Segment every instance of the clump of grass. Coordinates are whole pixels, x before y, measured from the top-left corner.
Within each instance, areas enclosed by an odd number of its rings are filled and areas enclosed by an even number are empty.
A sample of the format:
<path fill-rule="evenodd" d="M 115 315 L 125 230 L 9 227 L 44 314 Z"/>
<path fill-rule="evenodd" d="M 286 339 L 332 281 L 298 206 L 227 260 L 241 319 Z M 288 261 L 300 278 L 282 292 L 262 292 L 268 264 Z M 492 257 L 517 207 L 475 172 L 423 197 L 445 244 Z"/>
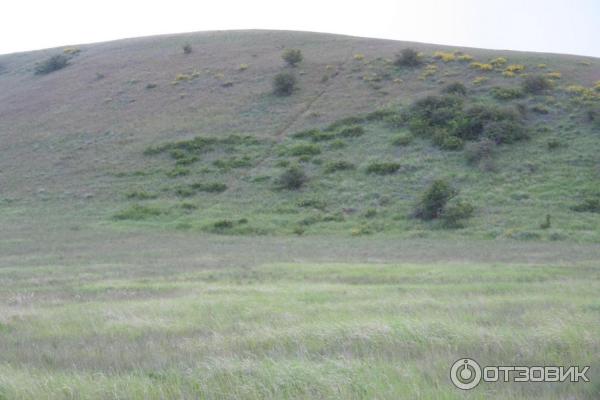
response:
<path fill-rule="evenodd" d="M 352 163 L 342 160 L 338 160 L 336 161 L 332 161 L 327 163 L 324 168 L 324 172 L 327 173 L 333 173 L 338 171 L 342 171 L 351 170 L 355 169 L 355 165 Z"/>
<path fill-rule="evenodd" d="M 187 55 L 187 54 L 191 54 L 193 50 L 191 44 L 187 43 L 185 43 L 182 47 L 183 52 Z"/>
<path fill-rule="evenodd" d="M 392 144 L 396 146 L 406 146 L 412 143 L 414 139 L 413 135 L 406 133 L 404 133 L 397 136 L 392 140 Z"/>
<path fill-rule="evenodd" d="M 352 126 L 343 127 L 338 133 L 339 136 L 349 138 L 362 136 L 365 132 L 364 128 L 362 126 L 358 125 L 350 125 Z"/>
<path fill-rule="evenodd" d="M 52 56 L 43 62 L 38 63 L 35 67 L 35 74 L 40 75 L 45 75 L 59 70 L 64 68 L 68 65 L 69 57 L 62 54 Z"/>
<path fill-rule="evenodd" d="M 224 159 L 215 160 L 212 164 L 216 167 L 223 170 L 227 170 L 241 168 L 248 167 L 252 166 L 252 162 L 251 158 L 247 156 L 240 157 L 242 158 L 235 157 Z"/>
<path fill-rule="evenodd" d="M 286 49 L 282 54 L 282 58 L 286 63 L 288 65 L 292 67 L 294 67 L 303 60 L 303 56 L 301 50 L 297 49 L 293 49 L 289 48 L 291 49 Z"/>
<path fill-rule="evenodd" d="M 298 139 L 305 139 L 310 140 L 314 142 L 318 142 L 331 140 L 335 138 L 335 134 L 327 132 L 323 132 L 317 129 L 309 129 L 311 130 L 306 130 L 293 134 L 292 137 Z"/>
<path fill-rule="evenodd" d="M 164 212 L 160 209 L 155 207 L 146 206 L 135 204 L 117 213 L 112 217 L 116 220 L 143 220 L 161 215 Z"/>
<path fill-rule="evenodd" d="M 175 178 L 177 177 L 189 175 L 191 171 L 187 168 L 182 167 L 180 166 L 176 166 L 176 167 L 166 172 L 166 175 L 171 178 Z"/>
<path fill-rule="evenodd" d="M 600 196 L 596 197 L 585 198 L 582 202 L 570 208 L 577 212 L 581 212 L 600 213 Z"/>
<path fill-rule="evenodd" d="M 227 189 L 227 185 L 223 183 L 219 182 L 207 182 L 209 183 L 202 182 L 198 182 L 200 183 L 195 183 L 190 185 L 191 188 L 198 191 L 202 192 L 215 193 L 219 193 L 223 192 Z"/>
<path fill-rule="evenodd" d="M 282 96 L 288 96 L 292 94 L 296 90 L 297 86 L 297 79 L 294 74 L 287 72 L 281 72 L 274 77 L 273 82 L 273 91 L 275 95 Z"/>
<path fill-rule="evenodd" d="M 322 211 L 323 210 L 327 207 L 327 203 L 323 200 L 314 198 L 309 198 L 307 199 L 303 199 L 298 201 L 297 206 L 303 208 L 312 208 L 317 209 Z"/>
<path fill-rule="evenodd" d="M 368 174 L 385 175 L 393 174 L 399 170 L 401 166 L 399 163 L 391 162 L 375 162 L 367 165 L 366 171 Z"/>
<path fill-rule="evenodd" d="M 547 142 L 547 146 L 549 150 L 553 150 L 559 148 L 561 145 L 561 143 L 559 139 L 557 138 L 549 138 Z"/>
<path fill-rule="evenodd" d="M 489 62 L 493 67 L 498 68 L 506 64 L 507 63 L 507 59 L 503 57 L 499 57 L 494 59 L 493 59 Z"/>
<path fill-rule="evenodd" d="M 155 193 L 151 193 L 141 190 L 136 190 L 128 192 L 125 196 L 126 198 L 132 200 L 145 200 L 154 199 L 158 197 Z"/>
<path fill-rule="evenodd" d="M 422 60 L 418 52 L 411 48 L 406 48 L 401 51 L 399 55 L 398 54 L 394 63 L 398 66 L 409 67 L 416 67 L 422 64 Z"/>
<path fill-rule="evenodd" d="M 465 153 L 467 161 L 471 164 L 478 164 L 482 162 L 487 162 L 493 158 L 496 146 L 496 143 L 492 140 L 485 138 L 479 141 L 467 144 L 465 149 Z"/>
<path fill-rule="evenodd" d="M 321 154 L 321 149 L 318 145 L 314 144 L 310 144 L 298 144 L 290 147 L 286 149 L 285 154 L 292 156 L 312 156 L 316 155 Z"/>

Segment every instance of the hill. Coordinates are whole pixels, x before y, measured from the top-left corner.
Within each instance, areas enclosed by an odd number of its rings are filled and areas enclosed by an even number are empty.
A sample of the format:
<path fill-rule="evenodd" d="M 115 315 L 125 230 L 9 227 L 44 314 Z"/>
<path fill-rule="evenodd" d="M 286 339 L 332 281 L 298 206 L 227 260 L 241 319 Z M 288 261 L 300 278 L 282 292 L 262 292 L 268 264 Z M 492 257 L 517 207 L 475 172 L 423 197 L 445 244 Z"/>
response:
<path fill-rule="evenodd" d="M 4 226 L 46 223 L 78 229 L 103 225 L 112 228 L 174 229 L 229 234 L 278 234 L 395 235 L 402 237 L 452 237 L 600 241 L 600 134 L 598 126 L 600 60 L 589 57 L 470 49 L 312 33 L 265 31 L 228 31 L 152 37 L 0 56 L 0 216 Z M 470 205 L 473 215 L 448 226 L 440 217 L 428 221 L 414 217 L 416 207 L 428 187 L 439 178 L 450 184 L 455 195 L 449 205 Z M 281 71 L 295 74 L 298 89 L 287 97 L 273 94 L 273 78 Z M 396 65 L 397 54 L 408 47 L 419 51 L 419 66 Z M 301 49 L 303 60 L 295 67 L 286 66 L 280 55 L 287 48 Z M 283 173 L 298 171 L 299 188 L 281 188 Z M 60 56 L 67 65 L 55 71 L 42 70 L 52 56 Z M 527 87 L 539 76 L 547 87 Z"/>

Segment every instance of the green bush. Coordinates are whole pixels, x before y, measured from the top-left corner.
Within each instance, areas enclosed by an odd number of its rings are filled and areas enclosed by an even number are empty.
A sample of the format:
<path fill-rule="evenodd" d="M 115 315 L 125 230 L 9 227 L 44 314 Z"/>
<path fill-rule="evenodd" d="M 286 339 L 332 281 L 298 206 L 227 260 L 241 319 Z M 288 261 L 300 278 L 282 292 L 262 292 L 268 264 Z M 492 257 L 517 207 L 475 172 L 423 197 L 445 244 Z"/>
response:
<path fill-rule="evenodd" d="M 223 183 L 217 182 L 211 182 L 209 183 L 195 183 L 189 186 L 192 188 L 192 189 L 203 192 L 215 193 L 219 193 L 223 192 L 227 189 L 227 185 Z"/>
<path fill-rule="evenodd" d="M 576 205 L 571 208 L 573 211 L 580 212 L 585 212 L 600 213 L 600 197 L 595 197 L 597 198 L 588 198 L 583 200 L 580 204 Z"/>
<path fill-rule="evenodd" d="M 465 148 L 465 153 L 467 160 L 470 164 L 477 164 L 484 160 L 488 160 L 492 158 L 494 154 L 496 143 L 492 140 L 484 138 L 476 142 L 468 143 Z"/>
<path fill-rule="evenodd" d="M 459 228 L 463 227 L 463 221 L 469 218 L 473 215 L 474 211 L 474 207 L 470 203 L 462 201 L 450 201 L 443 209 L 440 216 L 442 221 L 443 226 L 449 228 Z"/>
<path fill-rule="evenodd" d="M 234 227 L 234 222 L 230 220 L 226 219 L 222 220 L 220 220 L 213 223 L 213 228 L 216 230 L 221 230 L 230 229 Z"/>
<path fill-rule="evenodd" d="M 157 216 L 163 213 L 160 209 L 153 207 L 139 205 L 135 204 L 128 208 L 119 212 L 113 216 L 114 219 L 119 220 L 142 220 Z"/>
<path fill-rule="evenodd" d="M 400 164 L 393 162 L 375 162 L 377 163 L 372 163 L 367 166 L 366 171 L 368 174 L 387 175 L 392 174 L 396 172 L 400 169 Z"/>
<path fill-rule="evenodd" d="M 467 89 L 463 83 L 459 82 L 453 82 L 445 87 L 442 91 L 444 93 L 455 95 L 464 96 L 466 96 L 467 92 Z"/>
<path fill-rule="evenodd" d="M 464 144 L 463 140 L 460 138 L 450 134 L 445 130 L 441 129 L 437 130 L 432 139 L 433 143 L 443 150 L 459 150 L 463 148 Z"/>
<path fill-rule="evenodd" d="M 549 79 L 544 76 L 540 75 L 530 75 L 525 77 L 522 83 L 522 88 L 525 93 L 534 94 L 539 94 L 543 92 L 552 88 L 552 84 Z"/>
<path fill-rule="evenodd" d="M 355 169 L 355 165 L 352 163 L 346 161 L 341 160 L 329 162 L 325 165 L 324 172 L 327 173 L 331 173 L 339 171 L 350 170 Z"/>
<path fill-rule="evenodd" d="M 321 153 L 321 149 L 318 145 L 312 144 L 299 144 L 288 148 L 286 151 L 286 154 L 292 156 L 310 156 L 317 155 Z"/>
<path fill-rule="evenodd" d="M 188 43 L 187 43 L 182 46 L 182 47 L 184 54 L 188 54 L 192 53 L 192 46 Z"/>
<path fill-rule="evenodd" d="M 166 175 L 171 178 L 174 178 L 182 176 L 189 175 L 190 174 L 190 170 L 186 168 L 180 167 L 182 166 L 177 166 L 171 170 L 166 172 Z"/>
<path fill-rule="evenodd" d="M 303 56 L 301 50 L 297 49 L 287 49 L 283 52 L 282 57 L 282 59 L 290 66 L 294 67 L 303 60 Z"/>
<path fill-rule="evenodd" d="M 132 200 L 143 200 L 154 199 L 158 197 L 157 195 L 153 193 L 149 193 L 145 191 L 138 190 L 134 190 L 134 191 L 129 192 L 126 194 L 126 198 Z"/>
<path fill-rule="evenodd" d="M 46 60 L 36 65 L 35 70 L 36 75 L 44 75 L 53 72 L 57 71 L 64 68 L 68 65 L 69 57 L 61 54 L 53 56 Z"/>
<path fill-rule="evenodd" d="M 283 72 L 278 74 L 274 77 L 273 84 L 273 90 L 276 95 L 281 96 L 288 96 L 292 94 L 296 88 L 297 84 L 297 78 L 292 74 L 287 72 Z"/>
<path fill-rule="evenodd" d="M 561 142 L 556 138 L 552 138 L 547 140 L 547 146 L 549 150 L 554 150 L 560 147 L 561 146 Z"/>
<path fill-rule="evenodd" d="M 456 196 L 458 192 L 445 180 L 440 179 L 436 180 L 426 189 L 417 205 L 414 215 L 418 218 L 424 220 L 432 220 L 440 217 L 444 211 L 445 207 L 449 200 Z"/>
<path fill-rule="evenodd" d="M 298 207 L 307 208 L 312 208 L 320 210 L 324 210 L 328 204 L 324 201 L 319 199 L 313 199 L 304 199 L 297 202 Z"/>
<path fill-rule="evenodd" d="M 282 188 L 290 190 L 295 190 L 299 189 L 307 182 L 308 178 L 305 173 L 303 169 L 299 166 L 291 166 L 282 173 L 279 177 L 277 181 L 278 185 Z"/>
<path fill-rule="evenodd" d="M 392 140 L 392 144 L 396 146 L 406 146 L 410 144 L 411 144 L 414 139 L 414 137 L 410 134 L 401 134 L 397 136 Z"/>
<path fill-rule="evenodd" d="M 524 93 L 522 89 L 517 87 L 494 87 L 490 90 L 493 97 L 499 100 L 509 100 L 518 99 L 524 97 Z"/>
<path fill-rule="evenodd" d="M 421 135 L 429 135 L 434 127 L 439 127 L 444 128 L 452 124 L 456 120 L 462 117 L 463 102 L 461 98 L 452 95 L 436 96 L 431 95 L 416 101 L 410 109 L 409 126 L 414 133 Z"/>
<path fill-rule="evenodd" d="M 310 129 L 293 134 L 292 137 L 298 139 L 306 139 L 310 140 L 314 142 L 318 142 L 331 140 L 335 138 L 335 135 L 331 133 L 323 132 L 317 129 Z"/>
<path fill-rule="evenodd" d="M 364 128 L 362 126 L 358 125 L 350 125 L 352 126 L 343 127 L 337 134 L 341 137 L 358 137 L 364 134 L 365 132 Z"/>
<path fill-rule="evenodd" d="M 412 67 L 420 66 L 422 62 L 417 51 L 411 48 L 406 48 L 401 51 L 401 52 L 396 58 L 395 63 L 397 66 Z"/>

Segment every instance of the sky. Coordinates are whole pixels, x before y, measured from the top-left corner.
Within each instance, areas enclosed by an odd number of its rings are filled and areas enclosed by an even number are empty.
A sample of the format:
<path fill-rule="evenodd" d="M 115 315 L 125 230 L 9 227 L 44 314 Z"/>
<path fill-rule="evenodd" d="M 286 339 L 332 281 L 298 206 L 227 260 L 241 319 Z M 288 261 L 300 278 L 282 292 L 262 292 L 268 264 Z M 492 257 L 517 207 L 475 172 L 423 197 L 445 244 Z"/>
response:
<path fill-rule="evenodd" d="M 223 0 L 197 1 L 181 0 L 158 1 L 118 0 L 37 0 L 4 0 L 1 8 L 0 31 L 0 54 L 150 35 L 211 30 L 242 29 L 282 29 L 336 33 L 349 35 L 473 47 L 576 54 L 600 57 L 600 0 L 364 0 L 360 1 L 314 0 L 253 0 L 239 1 Z"/>

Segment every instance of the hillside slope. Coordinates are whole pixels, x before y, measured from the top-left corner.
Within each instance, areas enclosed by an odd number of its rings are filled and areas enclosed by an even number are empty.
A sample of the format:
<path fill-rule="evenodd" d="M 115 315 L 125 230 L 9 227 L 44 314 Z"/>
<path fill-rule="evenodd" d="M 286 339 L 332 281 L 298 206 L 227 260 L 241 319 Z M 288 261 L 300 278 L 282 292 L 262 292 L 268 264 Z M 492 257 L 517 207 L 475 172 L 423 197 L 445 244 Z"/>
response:
<path fill-rule="evenodd" d="M 593 212 L 576 212 L 572 208 L 597 196 L 600 179 L 600 132 L 589 116 L 599 100 L 595 86 L 600 79 L 600 60 L 586 57 L 468 49 L 321 34 L 267 31 L 228 31 L 132 39 L 66 49 L 70 56 L 68 67 L 45 75 L 35 74 L 36 64 L 64 52 L 65 48 L 0 56 L 0 215 L 6 223 L 20 224 L 25 219 L 39 221 L 40 216 L 74 224 L 159 227 L 239 234 L 303 234 L 319 233 L 362 234 L 391 233 L 410 236 L 466 235 L 470 237 L 599 241 L 600 215 Z M 414 101 L 428 95 L 437 95 L 451 82 L 462 82 L 466 88 L 465 107 L 475 104 L 521 109 L 529 139 L 496 147 L 493 165 L 468 164 L 464 149 L 444 150 L 427 136 L 415 135 L 405 117 Z M 474 204 L 474 216 L 460 229 L 442 230 L 438 224 L 418 221 L 410 213 L 427 184 L 441 176 L 461 191 L 458 197 Z M 515 100 L 498 100 L 491 88 L 519 88 L 526 75 L 545 75 L 554 87 L 538 95 L 524 94 Z M 309 179 L 300 190 L 280 190 L 276 178 L 291 165 L 299 164 Z M 278 72 L 291 70 L 298 78 L 298 89 L 289 98 L 272 95 L 272 79 Z M 397 67 L 392 63 L 399 51 L 410 46 L 422 53 L 423 64 L 414 68 Z M 300 48 L 305 58 L 296 68 L 285 67 L 280 55 L 285 48 Z M 391 174 L 369 173 L 369 166 L 380 161 L 399 165 Z M 485 64 L 500 57 L 506 59 L 487 71 L 472 65 L 473 61 Z M 319 138 L 294 134 L 315 128 L 332 136 Z M 361 127 L 361 135 L 339 135 L 344 126 Z M 209 139 L 205 149 L 196 147 L 198 137 Z M 513 74 L 505 73 L 511 64 L 524 67 Z M 348 117 L 360 117 L 329 128 L 330 124 Z M 177 159 L 171 150 L 191 150 Z M 181 50 L 186 42 L 193 48 L 189 55 Z M 401 146 L 398 137 L 414 137 Z M 551 226 L 543 226 L 550 214 Z"/>

